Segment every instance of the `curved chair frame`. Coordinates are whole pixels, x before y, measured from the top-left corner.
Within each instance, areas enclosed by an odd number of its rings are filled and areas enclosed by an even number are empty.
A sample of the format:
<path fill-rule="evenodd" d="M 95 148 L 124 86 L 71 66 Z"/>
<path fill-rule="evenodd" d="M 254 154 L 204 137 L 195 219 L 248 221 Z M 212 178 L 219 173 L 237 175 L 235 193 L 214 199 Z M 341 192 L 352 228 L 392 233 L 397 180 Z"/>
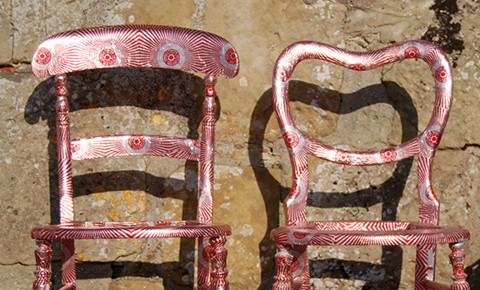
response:
<path fill-rule="evenodd" d="M 36 279 L 33 289 L 51 289 L 51 274 L 52 240 L 61 240 L 62 250 L 62 289 L 76 289 L 76 276 L 74 239 L 170 238 L 177 237 L 187 237 L 198 238 L 198 289 L 228 289 L 226 261 L 227 253 L 225 248 L 226 236 L 231 234 L 230 226 L 213 224 L 213 181 L 216 96 L 215 85 L 217 76 L 232 78 L 238 73 L 239 61 L 235 48 L 226 40 L 214 34 L 185 28 L 149 25 L 127 25 L 89 28 L 69 31 L 52 36 L 40 44 L 32 59 L 32 71 L 38 77 L 53 75 L 56 80 L 56 116 L 58 160 L 60 224 L 36 227 L 32 231 L 32 238 L 36 239 L 38 247 L 35 253 L 37 262 Z M 70 140 L 70 131 L 68 93 L 66 85 L 68 73 L 86 70 L 113 67 L 142 67 L 165 68 L 205 74 L 202 132 L 200 140 L 140 134 L 92 137 Z M 198 161 L 200 165 L 197 220 L 189 221 L 101 222 L 89 221 L 74 221 L 72 174 L 71 164 L 73 160 L 80 160 L 131 155 L 143 155 L 168 157 Z"/>
<path fill-rule="evenodd" d="M 273 80 L 273 100 L 274 110 L 291 160 L 293 175 L 292 187 L 284 203 L 287 225 L 273 230 L 270 235 L 277 245 L 276 263 L 278 268 L 273 289 L 310 289 L 307 246 L 361 245 L 417 245 L 417 252 L 415 276 L 415 289 L 469 289 L 469 284 L 465 281 L 463 243 L 470 235 L 468 230 L 438 226 L 440 204 L 432 188 L 431 176 L 433 159 L 447 122 L 453 99 L 452 92 L 453 86 L 451 66 L 444 52 L 434 45 L 424 41 L 412 41 L 400 43 L 371 52 L 354 52 L 311 41 L 303 41 L 291 45 L 282 52 L 275 65 Z M 289 80 L 297 64 L 306 59 L 314 59 L 323 60 L 350 69 L 360 71 L 373 69 L 409 58 L 423 59 L 430 68 L 434 76 L 436 89 L 434 109 L 427 127 L 417 136 L 395 147 L 372 151 L 352 151 L 337 149 L 329 145 L 324 144 L 302 132 L 296 127 L 289 108 Z M 337 164 L 363 166 L 382 164 L 398 161 L 418 155 L 418 164 L 417 180 L 419 207 L 419 220 L 415 222 L 385 221 L 308 221 L 306 211 L 309 179 L 308 164 L 308 154 Z M 452 251 L 450 258 L 453 266 L 453 284 L 449 286 L 434 281 L 436 250 L 436 244 L 449 244 Z M 292 274 L 292 262 L 297 266 Z"/>

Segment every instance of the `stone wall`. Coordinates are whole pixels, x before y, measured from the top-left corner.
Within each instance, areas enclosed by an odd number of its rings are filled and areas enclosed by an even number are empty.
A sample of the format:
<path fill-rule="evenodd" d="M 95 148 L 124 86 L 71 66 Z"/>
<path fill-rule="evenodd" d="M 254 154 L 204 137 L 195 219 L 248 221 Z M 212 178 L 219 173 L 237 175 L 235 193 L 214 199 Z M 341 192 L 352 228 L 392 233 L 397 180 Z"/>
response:
<path fill-rule="evenodd" d="M 455 98 L 453 112 L 434 165 L 434 186 L 442 203 L 441 224 L 465 226 L 473 235 L 466 247 L 469 279 L 473 289 L 480 288 L 480 247 L 479 243 L 480 153 L 479 76 L 480 60 L 480 5 L 474 0 L 389 1 L 385 0 L 223 1 L 218 0 L 164 1 L 118 0 L 114 1 L 0 0 L 0 103 L 2 139 L 0 143 L 1 168 L 0 223 L 0 277 L 5 289 L 29 289 L 33 279 L 35 244 L 29 233 L 33 226 L 57 220 L 54 124 L 52 78 L 37 79 L 30 73 L 29 62 L 36 45 L 47 36 L 69 29 L 102 25 L 151 23 L 203 29 L 221 35 L 232 42 L 239 52 L 242 70 L 234 80 L 218 80 L 220 113 L 217 125 L 215 221 L 232 224 L 233 234 L 227 241 L 231 289 L 269 289 L 272 283 L 274 247 L 268 238 L 269 230 L 284 222 L 280 202 L 290 183 L 289 162 L 271 109 L 271 76 L 274 62 L 283 48 L 297 40 L 316 40 L 353 50 L 366 51 L 407 39 L 425 39 L 438 43 L 448 54 L 454 66 Z M 357 149 L 395 145 L 417 134 L 428 122 L 433 100 L 432 77 L 422 61 L 408 61 L 365 73 L 346 71 L 323 62 L 308 61 L 298 66 L 291 84 L 293 113 L 302 129 L 332 144 Z M 201 77 L 174 72 L 106 70 L 99 72 L 83 72 L 71 77 L 73 136 L 80 136 L 89 130 L 99 134 L 143 132 L 196 136 Z M 195 218 L 196 167 L 193 163 L 146 158 L 138 160 L 125 158 L 87 162 L 75 167 L 76 209 L 77 219 L 138 220 L 153 218 Z M 364 168 L 337 166 L 313 160 L 309 214 L 311 218 L 344 219 L 416 219 L 415 161 L 409 160 L 386 166 Z M 128 241 L 84 241 L 77 244 L 79 289 L 192 289 L 194 284 L 195 244 L 192 240 L 169 240 L 163 241 L 142 240 Z M 312 263 L 312 289 L 412 289 L 415 255 L 413 247 L 328 248 L 311 248 L 310 257 L 324 260 Z M 437 279 L 449 281 L 448 247 L 439 247 Z M 60 268 L 56 254 L 54 268 Z"/>

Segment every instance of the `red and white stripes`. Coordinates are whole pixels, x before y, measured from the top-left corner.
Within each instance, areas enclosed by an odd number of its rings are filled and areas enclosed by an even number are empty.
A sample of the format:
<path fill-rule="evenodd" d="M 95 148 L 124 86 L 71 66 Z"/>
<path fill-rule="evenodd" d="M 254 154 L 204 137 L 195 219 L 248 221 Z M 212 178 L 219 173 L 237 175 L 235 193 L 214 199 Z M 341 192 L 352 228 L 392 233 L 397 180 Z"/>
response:
<path fill-rule="evenodd" d="M 184 28 L 154 25 L 125 25 L 88 28 L 60 33 L 51 37 L 42 43 L 34 54 L 32 61 L 32 69 L 35 75 L 39 77 L 97 68 L 112 67 L 160 67 L 227 77 L 232 78 L 238 73 L 239 65 L 238 55 L 234 47 L 227 41 L 221 37 L 207 32 Z"/>
<path fill-rule="evenodd" d="M 129 25 L 81 29 L 57 34 L 44 41 L 35 52 L 32 62 L 32 70 L 36 76 L 56 75 L 57 142 L 58 158 L 60 224 L 41 226 L 32 230 L 32 237 L 38 241 L 36 281 L 34 285 L 35 289 L 50 289 L 51 240 L 62 240 L 62 287 L 76 288 L 75 250 L 74 239 L 115 239 L 188 237 L 199 239 L 198 289 L 228 289 L 226 262 L 225 236 L 232 234 L 230 226 L 213 224 L 213 191 L 216 94 L 215 83 L 217 75 L 232 78 L 238 73 L 239 61 L 235 48 L 223 38 L 206 32 L 183 28 L 149 25 Z M 70 140 L 70 131 L 68 95 L 66 88 L 66 73 L 108 67 L 149 67 L 175 69 L 206 74 L 203 109 L 204 114 L 201 138 L 195 139 L 139 134 L 88 137 Z M 87 159 L 140 155 L 157 156 L 199 161 L 198 217 L 196 221 L 105 222 L 74 222 L 74 213 L 72 179 L 72 160 L 80 161 Z"/>
<path fill-rule="evenodd" d="M 291 161 L 293 174 L 291 190 L 284 202 L 287 226 L 274 229 L 271 233 L 271 237 L 283 252 L 290 247 L 304 247 L 304 251 L 293 254 L 293 264 L 301 258 L 305 264 L 300 267 L 303 272 L 297 273 L 291 269 L 293 281 L 301 279 L 301 290 L 309 287 L 309 270 L 306 245 L 417 245 L 416 289 L 426 289 L 423 284 L 426 279 L 434 279 L 436 244 L 455 243 L 469 239 L 469 232 L 463 229 L 438 227 L 439 202 L 432 187 L 431 176 L 433 158 L 443 133 L 451 109 L 453 81 L 451 68 L 446 55 L 437 47 L 425 41 L 412 41 L 400 43 L 371 52 L 353 52 L 314 41 L 303 41 L 292 44 L 283 51 L 278 58 L 273 71 L 273 106 Z M 353 70 L 362 71 L 369 70 L 409 58 L 423 59 L 431 69 L 435 82 L 435 96 L 434 109 L 427 127 L 417 136 L 395 147 L 369 151 L 354 151 L 338 149 L 309 136 L 297 128 L 291 114 L 289 106 L 289 80 L 297 64 L 306 59 L 316 59 L 326 61 Z M 307 221 L 307 200 L 309 179 L 308 154 L 337 164 L 362 166 L 389 163 L 419 155 L 417 181 L 419 205 L 419 223 L 393 222 L 345 222 L 341 221 L 323 222 Z M 286 289 L 285 277 L 291 274 L 277 272 L 278 279 L 273 289 Z M 279 255 L 277 262 L 283 263 L 286 255 Z M 466 283 L 464 279 L 455 287 L 464 287 Z M 285 271 L 285 265 L 280 265 L 277 271 Z"/>
<path fill-rule="evenodd" d="M 176 158 L 199 161 L 200 153 L 199 143 L 194 140 L 152 135 L 119 135 L 115 136 L 103 136 L 87 138 L 75 139 L 71 141 L 72 160 L 83 160 L 87 159 L 111 157 L 118 156 L 141 155 Z"/>

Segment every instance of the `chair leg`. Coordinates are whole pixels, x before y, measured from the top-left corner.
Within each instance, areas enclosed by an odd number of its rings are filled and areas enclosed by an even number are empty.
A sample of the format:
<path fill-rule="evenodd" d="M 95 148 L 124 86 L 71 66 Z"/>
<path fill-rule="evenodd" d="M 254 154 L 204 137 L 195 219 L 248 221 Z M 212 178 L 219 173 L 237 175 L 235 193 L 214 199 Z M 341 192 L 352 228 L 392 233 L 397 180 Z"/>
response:
<path fill-rule="evenodd" d="M 292 288 L 296 290 L 310 290 L 310 274 L 308 252 L 308 245 L 297 245 L 292 248 L 291 252 L 294 257 L 292 264 Z"/>
<path fill-rule="evenodd" d="M 449 254 L 450 259 L 453 269 L 453 279 L 454 281 L 450 288 L 453 290 L 470 290 L 470 285 L 466 281 L 467 275 L 464 271 L 465 253 L 464 255 L 463 246 L 464 246 L 463 241 L 459 243 L 451 244 L 449 246 L 452 251 L 450 255 Z"/>
<path fill-rule="evenodd" d="M 202 237 L 198 239 L 198 250 L 197 273 L 197 284 L 198 290 L 209 290 L 211 282 L 210 267 L 211 263 L 210 262 L 212 247 L 209 242 L 209 239 L 205 239 Z"/>
<path fill-rule="evenodd" d="M 35 251 L 36 264 L 36 268 L 35 272 L 36 279 L 33 285 L 33 290 L 48 290 L 52 289 L 51 277 L 52 277 L 51 265 L 52 251 L 51 245 L 51 241 L 47 240 L 43 240 L 37 239 L 36 242 L 38 247 Z"/>
<path fill-rule="evenodd" d="M 415 283 L 414 290 L 425 290 L 429 289 L 424 286 L 425 281 L 434 281 L 435 271 L 436 249 L 436 245 L 432 244 L 423 244 L 417 246 L 416 256 L 415 279 Z"/>
<path fill-rule="evenodd" d="M 277 252 L 275 256 L 276 264 L 276 274 L 274 277 L 275 282 L 272 289 L 275 290 L 290 290 L 292 281 L 291 269 L 293 260 L 293 256 L 285 246 L 281 245 L 277 245 Z"/>
<path fill-rule="evenodd" d="M 62 256 L 62 285 L 71 287 L 69 289 L 76 290 L 76 272 L 75 257 L 75 253 L 74 240 L 62 240 L 61 246 Z"/>
<path fill-rule="evenodd" d="M 226 238 L 223 236 L 220 237 L 214 237 L 210 239 L 210 243 L 212 247 L 210 255 L 211 255 L 210 261 L 211 265 L 211 283 L 210 288 L 213 290 L 229 290 L 229 284 L 226 278 L 228 274 L 227 265 L 227 251 L 224 246 L 226 242 Z"/>

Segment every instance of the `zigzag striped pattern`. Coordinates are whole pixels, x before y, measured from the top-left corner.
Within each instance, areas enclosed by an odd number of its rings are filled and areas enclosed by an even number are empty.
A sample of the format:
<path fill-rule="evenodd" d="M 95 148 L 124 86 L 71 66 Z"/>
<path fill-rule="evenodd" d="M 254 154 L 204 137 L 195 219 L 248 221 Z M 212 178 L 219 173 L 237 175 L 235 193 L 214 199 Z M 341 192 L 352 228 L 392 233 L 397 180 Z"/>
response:
<path fill-rule="evenodd" d="M 150 222 L 146 221 L 144 222 L 80 222 L 66 223 L 40 227 L 36 227 L 32 232 L 32 237 L 39 239 L 49 240 L 68 239 L 72 240 L 77 239 L 122 239 L 145 238 L 167 238 L 190 237 L 214 237 L 232 234 L 229 225 L 207 225 L 194 221 L 166 221 Z"/>
<path fill-rule="evenodd" d="M 213 218 L 212 211 L 213 213 L 213 197 L 212 199 L 214 176 L 214 148 L 213 146 L 215 138 L 215 118 L 216 104 L 214 99 L 216 93 L 212 86 L 212 91 L 206 91 L 211 97 L 205 99 L 203 109 L 204 117 L 202 121 L 203 127 L 200 159 L 201 163 L 200 178 L 200 185 L 198 195 L 198 210 L 197 217 L 199 221 L 206 223 L 211 223 Z"/>
<path fill-rule="evenodd" d="M 274 229 L 271 233 L 271 237 L 275 242 L 280 244 L 301 245 L 319 245 L 323 246 L 340 245 L 383 245 L 387 246 L 398 245 L 448 244 L 469 239 L 470 235 L 467 230 L 456 228 L 441 227 L 423 223 L 393 222 L 380 221 L 374 222 L 357 222 L 334 221 L 322 222 L 315 221 L 298 224 L 294 226 L 287 226 Z"/>
<path fill-rule="evenodd" d="M 196 140 L 176 138 L 152 135 L 124 135 L 122 136 L 104 136 L 89 138 L 75 139 L 71 141 L 72 155 L 72 160 L 81 160 L 119 156 L 141 155 L 176 158 L 199 161 L 200 151 L 199 144 Z"/>
<path fill-rule="evenodd" d="M 62 240 L 62 289 L 76 289 L 75 251 L 74 239 L 178 238 L 184 237 L 199 238 L 198 288 L 228 289 L 226 263 L 225 236 L 231 234 L 230 225 L 213 225 L 213 183 L 215 128 L 215 85 L 217 76 L 233 77 L 238 73 L 239 63 L 237 52 L 229 42 L 219 36 L 206 32 L 183 28 L 148 25 L 127 25 L 81 29 L 57 34 L 44 41 L 35 52 L 32 62 L 32 70 L 36 76 L 55 75 L 56 81 L 57 142 L 58 160 L 60 224 L 36 227 L 32 231 L 32 238 L 36 239 L 40 249 L 37 254 L 37 265 L 35 289 L 51 289 L 50 272 L 51 255 L 43 254 L 51 251 L 51 240 Z M 139 134 L 89 137 L 71 140 L 70 133 L 68 94 L 66 87 L 67 73 L 108 67 L 149 67 L 175 69 L 206 74 L 204 95 L 202 131 L 200 139 L 193 139 Z M 74 220 L 72 176 L 72 160 L 82 161 L 87 159 L 126 156 L 142 156 L 147 155 L 199 161 L 199 174 L 198 213 L 196 221 L 108 222 L 83 222 Z M 215 244 L 215 250 L 211 250 L 208 242 Z M 210 259 L 217 261 L 212 266 Z"/>
<path fill-rule="evenodd" d="M 55 107 L 57 115 L 56 117 L 57 137 L 58 174 L 59 182 L 59 196 L 60 218 L 60 223 L 74 221 L 73 200 L 72 173 L 71 167 L 72 163 L 70 145 L 70 128 L 68 112 L 69 112 L 69 107 L 66 86 L 66 77 L 62 76 L 56 78 L 56 90 L 55 92 L 57 99 Z"/>
<path fill-rule="evenodd" d="M 309 270 L 306 246 L 313 245 L 329 246 L 334 245 L 418 245 L 415 290 L 426 289 L 424 281 L 433 281 L 435 268 L 435 244 L 454 244 L 462 242 L 470 237 L 469 231 L 463 229 L 437 226 L 439 218 L 439 202 L 431 185 L 432 161 L 447 122 L 453 99 L 452 94 L 453 81 L 451 68 L 446 54 L 433 44 L 423 41 L 412 41 L 404 42 L 371 52 L 353 52 L 314 41 L 303 41 L 292 44 L 282 52 L 276 62 L 273 74 L 273 107 L 291 160 L 293 175 L 292 187 L 284 203 L 287 220 L 287 226 L 274 229 L 271 233 L 271 239 L 275 241 L 280 249 L 286 249 L 290 246 L 298 247 L 305 246 L 305 250 L 294 254 L 293 261 L 303 260 L 305 264 L 299 267 L 301 272 L 278 265 L 274 289 L 290 289 L 290 285 L 284 281 L 302 281 L 299 289 L 309 289 Z M 350 69 L 360 71 L 372 69 L 403 60 L 409 58 L 424 59 L 432 72 L 435 82 L 435 96 L 434 109 L 427 127 L 417 136 L 395 147 L 369 151 L 342 150 L 321 142 L 298 129 L 292 117 L 289 105 L 289 81 L 297 64 L 306 59 L 316 59 L 326 61 Z M 344 165 L 366 166 L 395 162 L 418 155 L 418 176 L 417 180 L 419 207 L 419 221 L 414 223 L 406 222 L 374 221 L 370 222 L 358 221 L 351 222 L 337 221 L 307 221 L 307 202 L 309 178 L 308 154 L 325 160 Z M 463 270 L 463 264 L 459 264 L 460 274 L 456 275 L 454 284 L 459 290 L 468 287 Z M 285 257 L 279 256 L 277 263 L 284 264 Z"/>
<path fill-rule="evenodd" d="M 61 242 L 62 266 L 62 285 L 75 285 L 76 275 L 75 252 L 75 245 L 73 239 L 62 239 Z"/>
<path fill-rule="evenodd" d="M 238 55 L 235 49 L 230 43 L 220 36 L 207 32 L 184 28 L 154 25 L 126 25 L 122 26 L 111 26 L 88 28 L 64 32 L 53 36 L 44 41 L 35 52 L 32 61 L 32 71 L 38 77 L 63 74 L 77 71 L 108 67 L 157 67 L 177 69 L 189 72 L 197 72 L 215 76 L 234 77 L 238 73 L 239 65 Z"/>

